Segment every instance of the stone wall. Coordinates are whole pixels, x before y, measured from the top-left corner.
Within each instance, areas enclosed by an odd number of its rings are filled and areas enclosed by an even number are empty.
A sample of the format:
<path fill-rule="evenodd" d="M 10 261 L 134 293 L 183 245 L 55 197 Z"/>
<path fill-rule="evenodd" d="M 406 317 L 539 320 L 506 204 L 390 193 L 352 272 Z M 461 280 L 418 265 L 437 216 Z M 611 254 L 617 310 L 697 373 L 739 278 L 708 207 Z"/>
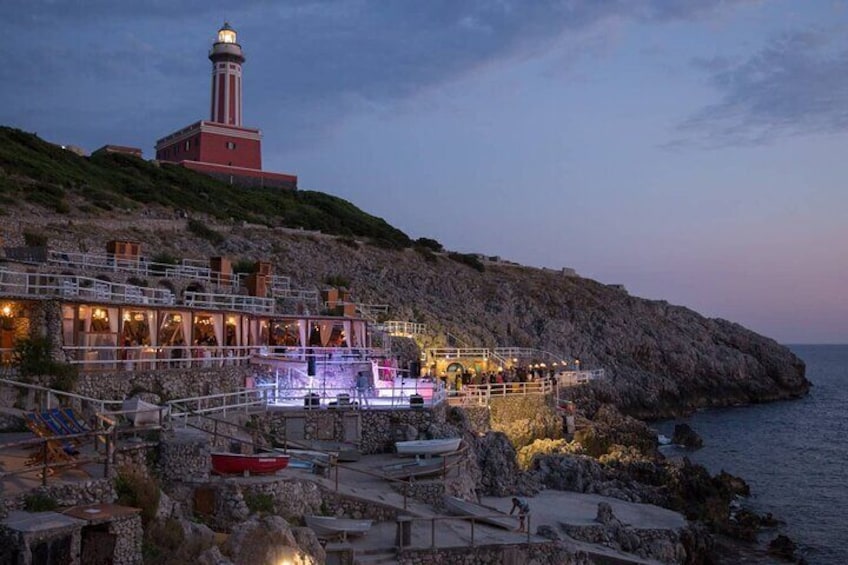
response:
<path fill-rule="evenodd" d="M 547 542 L 543 543 L 463 547 L 439 548 L 434 551 L 429 548 L 423 549 L 405 549 L 397 555 L 396 561 L 397 565 L 440 565 L 447 563 L 454 565 L 491 565 L 505 563 L 513 564 L 556 565 L 588 565 L 593 562 L 588 556 L 580 552 L 572 553 L 563 545 L 557 542 Z"/>
<path fill-rule="evenodd" d="M 108 479 L 95 479 L 86 481 L 48 484 L 47 486 L 41 486 L 13 497 L 3 496 L 0 500 L 5 510 L 20 510 L 24 509 L 26 497 L 35 494 L 40 494 L 54 500 L 60 506 L 75 506 L 105 502 L 110 503 L 115 501 L 116 495 L 112 482 Z"/>
<path fill-rule="evenodd" d="M 457 407 L 465 413 L 469 430 L 475 433 L 485 433 L 491 430 L 492 421 L 490 408 L 486 406 L 470 406 L 466 407 Z"/>
<path fill-rule="evenodd" d="M 139 513 L 115 519 L 109 523 L 108 529 L 108 533 L 116 535 L 116 542 L 114 550 L 113 565 L 138 565 L 143 562 L 142 553 L 143 531 L 141 517 Z"/>
<path fill-rule="evenodd" d="M 396 432 L 404 427 L 410 426 L 418 430 L 420 436 L 433 424 L 445 424 L 446 407 L 444 403 L 434 408 L 394 410 L 368 410 L 362 411 L 362 437 L 360 447 L 363 454 L 386 453 L 394 451 L 394 443 L 397 439 Z"/>
<path fill-rule="evenodd" d="M 162 437 L 159 448 L 159 456 L 158 469 L 163 482 L 199 481 L 208 481 L 211 467 L 211 450 L 208 436 L 201 432 L 188 429 L 186 430 L 177 430 L 172 434 Z"/>

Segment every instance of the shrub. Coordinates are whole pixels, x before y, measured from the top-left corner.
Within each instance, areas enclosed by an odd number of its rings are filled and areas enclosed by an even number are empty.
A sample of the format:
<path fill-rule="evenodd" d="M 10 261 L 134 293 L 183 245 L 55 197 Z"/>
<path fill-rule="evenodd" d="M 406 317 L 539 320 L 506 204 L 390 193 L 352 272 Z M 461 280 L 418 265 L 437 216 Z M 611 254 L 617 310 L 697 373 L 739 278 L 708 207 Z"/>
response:
<path fill-rule="evenodd" d="M 252 493 L 245 496 L 245 502 L 249 510 L 253 513 L 260 513 L 258 512 L 270 513 L 274 513 L 274 501 L 272 495 L 265 493 Z"/>
<path fill-rule="evenodd" d="M 339 237 L 335 240 L 341 244 L 354 249 L 358 249 L 359 245 L 357 241 L 351 237 Z"/>
<path fill-rule="evenodd" d="M 132 276 L 127 279 L 127 283 L 131 285 L 142 287 L 147 287 L 149 282 L 145 280 L 137 277 Z"/>
<path fill-rule="evenodd" d="M 350 288 L 350 280 L 342 275 L 329 275 L 324 278 L 324 283 L 332 287 L 341 288 Z"/>
<path fill-rule="evenodd" d="M 517 460 L 520 467 L 526 470 L 530 468 L 534 456 L 539 455 L 564 454 L 582 454 L 583 450 L 581 444 L 574 442 L 568 442 L 563 439 L 537 439 L 532 443 L 517 450 Z"/>
<path fill-rule="evenodd" d="M 232 269 L 234 273 L 246 273 L 248 274 L 256 272 L 256 262 L 252 260 L 248 259 L 241 259 L 233 264 Z"/>
<path fill-rule="evenodd" d="M 485 267 L 484 265 L 475 254 L 464 254 L 452 252 L 447 255 L 450 259 L 470 267 L 480 272 L 485 272 Z"/>
<path fill-rule="evenodd" d="M 78 373 L 75 366 L 57 362 L 50 357 L 51 344 L 47 337 L 32 337 L 32 338 L 16 340 L 13 354 L 14 364 L 22 376 L 51 375 L 56 377 L 54 383 L 66 388 L 55 388 L 66 391 L 72 390 L 75 384 Z"/>
<path fill-rule="evenodd" d="M 444 249 L 441 243 L 434 239 L 422 237 L 415 241 L 416 247 L 428 249 L 434 252 L 442 252 Z"/>
<path fill-rule="evenodd" d="M 46 235 L 42 233 L 26 230 L 23 233 L 25 245 L 29 247 L 46 247 L 48 243 L 48 239 Z"/>
<path fill-rule="evenodd" d="M 35 492 L 24 497 L 24 509 L 29 512 L 42 512 L 55 510 L 58 506 L 57 501 L 43 493 Z"/>
<path fill-rule="evenodd" d="M 115 482 L 115 488 L 118 503 L 124 505 L 140 508 L 143 525 L 149 524 L 153 519 L 157 511 L 160 497 L 160 490 L 155 480 L 136 469 L 129 467 L 122 467 L 118 472 Z"/>
<path fill-rule="evenodd" d="M 220 245 L 224 243 L 225 237 L 219 232 L 209 227 L 201 221 L 193 218 L 188 220 L 187 225 L 189 231 L 197 236 L 207 240 L 214 245 Z"/>
<path fill-rule="evenodd" d="M 434 263 L 437 262 L 438 258 L 428 247 L 415 246 L 414 248 L 416 252 L 417 252 L 422 256 L 425 261 Z"/>

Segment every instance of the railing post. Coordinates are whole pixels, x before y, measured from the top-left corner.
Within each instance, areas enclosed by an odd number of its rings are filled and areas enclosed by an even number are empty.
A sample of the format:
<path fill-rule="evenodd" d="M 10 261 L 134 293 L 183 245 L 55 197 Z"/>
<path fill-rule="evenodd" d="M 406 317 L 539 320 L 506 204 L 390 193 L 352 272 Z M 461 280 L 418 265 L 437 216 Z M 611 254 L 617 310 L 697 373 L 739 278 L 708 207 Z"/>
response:
<path fill-rule="evenodd" d="M 42 446 L 42 486 L 47 486 L 48 464 L 48 440 L 44 439 Z"/>

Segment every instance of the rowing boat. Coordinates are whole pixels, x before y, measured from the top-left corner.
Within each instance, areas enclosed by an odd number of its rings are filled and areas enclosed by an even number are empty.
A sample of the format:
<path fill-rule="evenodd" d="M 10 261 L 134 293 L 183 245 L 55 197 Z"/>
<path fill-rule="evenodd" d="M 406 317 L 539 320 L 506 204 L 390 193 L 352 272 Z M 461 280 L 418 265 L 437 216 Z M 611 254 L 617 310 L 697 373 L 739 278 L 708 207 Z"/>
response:
<path fill-rule="evenodd" d="M 270 474 L 285 468 L 289 462 L 289 456 L 275 453 L 241 454 L 218 452 L 211 453 L 212 471 L 218 474 Z"/>
<path fill-rule="evenodd" d="M 401 456 L 408 456 L 419 455 L 426 456 L 443 454 L 457 451 L 461 442 L 461 438 L 445 438 L 441 439 L 420 440 L 408 441 L 395 442 L 397 454 Z"/>
<path fill-rule="evenodd" d="M 314 531 L 319 538 L 329 538 L 340 537 L 345 538 L 349 535 L 363 535 L 368 532 L 372 524 L 372 520 L 354 519 L 324 516 L 308 515 L 303 516 L 307 526 Z"/>
<path fill-rule="evenodd" d="M 444 458 L 439 456 L 425 459 L 417 458 L 412 461 L 405 462 L 381 466 L 379 471 L 388 478 L 393 479 L 408 479 L 418 477 L 424 477 L 437 474 L 443 471 L 445 462 Z"/>

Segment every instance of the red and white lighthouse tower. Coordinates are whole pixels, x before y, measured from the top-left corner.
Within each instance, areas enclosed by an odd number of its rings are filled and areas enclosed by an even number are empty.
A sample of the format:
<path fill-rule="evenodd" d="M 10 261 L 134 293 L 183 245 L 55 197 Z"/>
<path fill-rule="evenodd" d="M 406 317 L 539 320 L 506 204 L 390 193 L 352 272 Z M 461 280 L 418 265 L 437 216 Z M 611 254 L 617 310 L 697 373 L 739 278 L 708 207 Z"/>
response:
<path fill-rule="evenodd" d="M 237 33 L 227 22 L 217 32 L 217 38 L 209 52 L 209 58 L 212 63 L 212 76 L 210 110 L 210 120 L 199 121 L 158 140 L 156 144 L 156 160 L 175 162 L 234 184 L 247 185 L 276 186 L 295 189 L 297 185 L 297 176 L 263 171 L 261 164 L 261 133 L 259 129 L 243 127 L 242 122 L 243 111 L 242 92 L 242 65 L 245 60 L 241 45 L 237 41 Z"/>
<path fill-rule="evenodd" d="M 217 39 L 209 53 L 209 58 L 212 62 L 211 115 L 211 121 L 241 127 L 242 123 L 242 64 L 245 60 L 241 46 L 237 43 L 237 35 L 227 22 L 219 31 Z"/>

